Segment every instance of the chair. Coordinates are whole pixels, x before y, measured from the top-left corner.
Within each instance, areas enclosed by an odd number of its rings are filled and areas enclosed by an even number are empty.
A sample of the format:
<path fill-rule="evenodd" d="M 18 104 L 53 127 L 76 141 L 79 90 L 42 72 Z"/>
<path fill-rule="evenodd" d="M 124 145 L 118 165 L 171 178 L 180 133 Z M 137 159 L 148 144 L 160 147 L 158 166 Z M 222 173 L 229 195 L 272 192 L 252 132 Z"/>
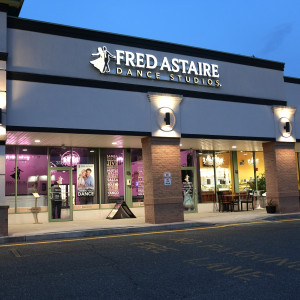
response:
<path fill-rule="evenodd" d="M 241 211 L 243 211 L 243 204 L 246 204 L 247 206 L 247 212 L 249 209 L 249 204 L 253 205 L 252 206 L 253 211 L 254 209 L 254 191 L 249 189 L 247 193 L 243 193 L 243 195 L 241 192 L 240 201 L 241 207 Z"/>
<path fill-rule="evenodd" d="M 233 201 L 226 199 L 225 200 L 224 193 L 222 191 L 218 191 L 217 193 L 218 197 L 219 207 L 219 212 L 226 210 L 224 211 L 229 211 L 230 208 L 231 212 L 233 211 Z"/>

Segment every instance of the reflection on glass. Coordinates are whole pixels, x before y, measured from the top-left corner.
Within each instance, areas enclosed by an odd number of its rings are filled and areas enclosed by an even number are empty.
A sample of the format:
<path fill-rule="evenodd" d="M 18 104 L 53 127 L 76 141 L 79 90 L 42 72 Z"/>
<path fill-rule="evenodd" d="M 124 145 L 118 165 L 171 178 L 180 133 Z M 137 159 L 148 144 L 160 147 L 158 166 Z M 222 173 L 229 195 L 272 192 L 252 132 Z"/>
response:
<path fill-rule="evenodd" d="M 199 153 L 199 155 L 200 175 L 201 187 L 201 202 L 215 202 L 216 198 L 215 195 L 214 166 L 214 156 L 212 151 L 203 151 Z"/>
<path fill-rule="evenodd" d="M 6 204 L 10 206 L 9 207 L 10 211 L 13 212 L 15 207 L 15 181 L 14 176 L 12 176 L 15 172 L 16 147 L 12 146 L 6 146 L 5 149 L 5 198 Z"/>
<path fill-rule="evenodd" d="M 71 186 L 69 176 L 69 171 L 63 171 L 51 170 L 51 191 L 50 195 L 51 203 L 51 219 L 70 219 L 70 203 L 74 194 L 75 190 L 75 185 Z"/>
<path fill-rule="evenodd" d="M 217 190 L 220 191 L 232 191 L 233 186 L 232 183 L 232 165 L 230 152 L 216 152 L 215 154 L 216 168 L 216 176 Z"/>
<path fill-rule="evenodd" d="M 131 149 L 131 164 L 132 184 L 132 201 L 135 202 L 143 202 L 144 200 L 144 185 L 143 166 L 142 153 L 142 149 Z"/>
<path fill-rule="evenodd" d="M 193 167 L 195 164 L 195 151 L 193 150 L 183 150 L 180 152 L 181 156 L 181 167 Z"/>
<path fill-rule="evenodd" d="M 50 167 L 70 167 L 71 165 L 71 151 L 70 147 L 52 147 L 49 149 L 50 159 Z M 76 157 L 74 160 L 74 164 L 76 161 Z"/>
<path fill-rule="evenodd" d="M 253 153 L 251 152 L 237 152 L 238 167 L 239 181 L 239 191 L 245 191 L 249 189 L 255 189 L 254 166 L 253 157 Z"/>
<path fill-rule="evenodd" d="M 264 158 L 263 152 L 255 152 L 256 171 L 256 175 L 257 177 L 261 177 L 265 175 L 265 171 Z"/>
<path fill-rule="evenodd" d="M 37 201 L 37 206 L 42 207 L 42 211 L 47 211 L 48 204 L 47 193 L 47 148 L 37 147 L 19 146 L 17 149 L 17 166 L 14 165 L 16 157 L 9 148 L 6 155 L 6 195 L 13 195 L 16 181 L 17 181 L 17 212 L 30 212 L 31 208 L 35 206 L 35 199 L 31 193 L 39 193 L 41 197 Z M 15 200 L 11 197 L 8 198 L 10 207 L 14 207 Z"/>

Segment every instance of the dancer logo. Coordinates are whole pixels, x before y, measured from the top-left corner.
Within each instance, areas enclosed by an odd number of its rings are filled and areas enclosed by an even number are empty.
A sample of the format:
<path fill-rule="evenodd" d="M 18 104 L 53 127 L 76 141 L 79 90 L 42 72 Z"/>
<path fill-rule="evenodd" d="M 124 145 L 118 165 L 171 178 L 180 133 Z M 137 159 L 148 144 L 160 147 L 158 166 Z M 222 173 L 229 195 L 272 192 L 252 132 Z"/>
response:
<path fill-rule="evenodd" d="M 89 62 L 94 65 L 94 67 L 98 69 L 100 72 L 101 73 L 109 73 L 110 71 L 109 63 L 111 58 L 115 59 L 116 57 L 111 54 L 107 49 L 106 46 L 103 46 L 103 48 L 99 47 L 98 48 L 98 52 L 91 55 L 94 56 L 98 56 L 100 57 L 92 61 Z"/>

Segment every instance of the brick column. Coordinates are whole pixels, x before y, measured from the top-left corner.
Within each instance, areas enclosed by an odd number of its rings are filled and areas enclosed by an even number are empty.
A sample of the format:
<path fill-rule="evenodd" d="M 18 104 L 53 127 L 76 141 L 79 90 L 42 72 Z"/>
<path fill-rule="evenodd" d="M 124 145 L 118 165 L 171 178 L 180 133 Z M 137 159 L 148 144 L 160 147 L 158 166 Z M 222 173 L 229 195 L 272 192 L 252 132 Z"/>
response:
<path fill-rule="evenodd" d="M 277 205 L 277 212 L 281 213 L 294 212 L 300 212 L 298 187 L 297 176 L 297 165 L 295 151 L 295 143 L 275 142 L 269 142 L 263 144 L 265 167 L 267 197 L 267 201 L 272 199 Z"/>
<path fill-rule="evenodd" d="M 163 223 L 180 222 L 184 221 L 183 202 L 181 184 L 181 172 L 180 149 L 180 138 L 169 138 L 147 137 L 142 139 L 143 161 L 144 171 L 144 194 L 145 216 L 145 222 L 155 224 Z M 164 172 L 170 172 L 172 177 L 172 186 L 164 185 Z"/>

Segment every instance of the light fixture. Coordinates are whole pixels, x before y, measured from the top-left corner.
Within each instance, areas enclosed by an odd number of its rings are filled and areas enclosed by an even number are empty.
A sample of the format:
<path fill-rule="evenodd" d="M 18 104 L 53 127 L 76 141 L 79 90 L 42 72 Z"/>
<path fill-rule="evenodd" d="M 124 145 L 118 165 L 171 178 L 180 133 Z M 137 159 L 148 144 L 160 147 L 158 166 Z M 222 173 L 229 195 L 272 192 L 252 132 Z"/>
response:
<path fill-rule="evenodd" d="M 94 150 L 90 150 L 90 153 L 94 153 L 96 151 Z"/>
<path fill-rule="evenodd" d="M 38 139 L 34 140 L 35 143 L 39 143 L 42 142 Z"/>
<path fill-rule="evenodd" d="M 238 147 L 234 145 L 234 146 L 231 147 L 234 149 L 236 149 Z"/>
<path fill-rule="evenodd" d="M 208 154 L 206 157 L 203 157 L 203 165 L 208 166 L 213 166 L 214 161 L 214 157 L 213 157 Z M 215 163 L 216 167 L 221 166 L 223 164 L 224 160 L 224 159 L 217 156 L 215 158 Z"/>
<path fill-rule="evenodd" d="M 23 149 L 22 150 L 22 151 L 27 152 L 29 150 L 25 148 Z"/>
<path fill-rule="evenodd" d="M 112 145 L 117 145 L 117 142 L 112 142 Z"/>
<path fill-rule="evenodd" d="M 248 163 L 249 165 L 253 165 L 253 161 L 254 163 L 253 157 L 250 159 L 248 159 Z M 259 159 L 257 158 L 256 157 L 255 161 L 256 167 L 259 163 Z"/>
<path fill-rule="evenodd" d="M 180 144 L 180 147 L 182 147 L 182 144 Z"/>

